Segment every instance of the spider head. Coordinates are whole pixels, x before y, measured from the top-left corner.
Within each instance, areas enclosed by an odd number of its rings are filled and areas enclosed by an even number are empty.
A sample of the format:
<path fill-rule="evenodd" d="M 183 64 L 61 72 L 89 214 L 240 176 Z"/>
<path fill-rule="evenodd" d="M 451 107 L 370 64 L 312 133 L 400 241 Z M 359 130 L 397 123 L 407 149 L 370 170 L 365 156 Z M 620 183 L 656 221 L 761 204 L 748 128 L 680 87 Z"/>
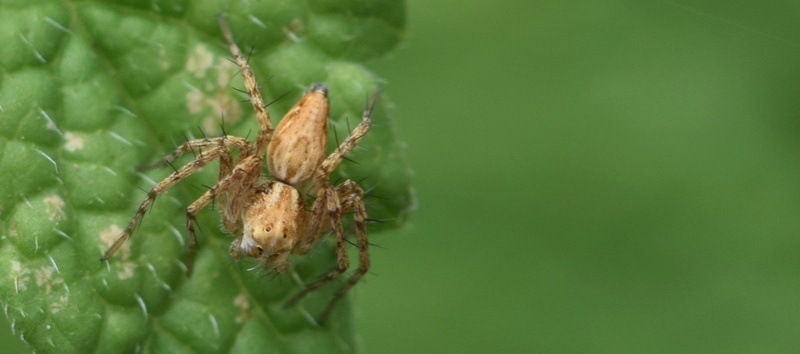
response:
<path fill-rule="evenodd" d="M 251 257 L 261 261 L 271 272 L 280 273 L 288 267 L 288 256 L 294 249 L 304 215 L 304 205 L 297 189 L 279 182 L 271 182 L 258 187 L 254 198 L 242 214 L 243 228 L 242 236 L 234 241 L 231 245 L 230 251 L 233 258 Z"/>
<path fill-rule="evenodd" d="M 233 258 L 240 259 L 243 257 L 249 257 L 254 258 L 263 263 L 268 270 L 277 273 L 284 271 L 288 266 L 288 257 L 294 246 L 294 238 L 289 236 L 290 231 L 286 224 L 269 217 L 265 217 L 245 224 L 244 231 L 242 237 L 236 239 L 231 245 L 230 251 Z"/>

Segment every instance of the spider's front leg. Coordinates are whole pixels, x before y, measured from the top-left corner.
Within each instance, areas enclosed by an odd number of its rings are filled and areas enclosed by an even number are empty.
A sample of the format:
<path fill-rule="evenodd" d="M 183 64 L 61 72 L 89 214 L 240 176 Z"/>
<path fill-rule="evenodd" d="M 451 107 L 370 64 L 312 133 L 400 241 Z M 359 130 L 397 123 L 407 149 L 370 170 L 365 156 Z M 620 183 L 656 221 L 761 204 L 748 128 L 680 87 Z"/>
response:
<path fill-rule="evenodd" d="M 263 165 L 263 159 L 259 156 L 250 156 L 240 161 L 226 177 L 222 178 L 189 206 L 186 211 L 187 219 L 188 241 L 189 257 L 187 267 L 187 273 L 191 275 L 196 254 L 196 249 L 197 245 L 195 233 L 196 215 L 205 207 L 218 196 L 227 192 L 232 191 L 230 200 L 225 201 L 231 205 L 222 207 L 238 210 L 243 202 L 247 200 L 247 192 L 251 190 L 257 179 L 259 178 L 261 169 Z M 223 218 L 228 218 L 232 216 L 223 214 Z"/>
<path fill-rule="evenodd" d="M 229 151 L 233 149 L 238 149 L 244 152 L 248 151 L 250 147 L 249 142 L 245 139 L 234 136 L 221 136 L 223 137 L 195 139 L 187 141 L 182 144 L 171 153 L 163 157 L 160 161 L 144 164 L 138 167 L 139 170 L 146 170 L 154 168 L 169 166 L 174 161 L 185 154 L 192 151 L 195 155 L 204 153 L 203 152 L 220 148 L 224 148 Z M 221 154 L 220 159 L 225 158 Z M 230 159 L 230 155 L 226 158 Z"/>
<path fill-rule="evenodd" d="M 254 146 L 255 150 L 254 155 L 262 155 L 266 152 L 268 144 L 272 136 L 273 130 L 268 111 L 264 102 L 256 81 L 255 76 L 247 61 L 243 57 L 241 52 L 234 40 L 229 25 L 221 13 L 218 20 L 222 32 L 228 43 L 229 49 L 234 58 L 235 62 L 240 68 L 245 86 L 250 98 L 251 104 L 255 110 L 257 119 L 259 123 L 259 129 Z"/>
<path fill-rule="evenodd" d="M 158 183 L 147 193 L 147 197 L 140 205 L 126 228 L 120 236 L 109 248 L 102 257 L 100 261 L 106 261 L 115 254 L 118 249 L 129 239 L 136 228 L 157 197 L 163 194 L 171 187 L 182 180 L 186 178 L 212 161 L 231 152 L 224 146 L 216 146 L 200 153 L 194 159 L 172 173 L 167 177 Z M 190 237 L 190 243 L 192 242 Z"/>
<path fill-rule="evenodd" d="M 209 151 L 221 151 L 218 155 L 219 163 L 218 181 L 225 179 L 232 172 L 235 162 L 233 155 L 230 151 L 239 150 L 238 159 L 244 159 L 249 156 L 253 155 L 253 149 L 247 140 L 236 136 L 225 135 L 221 137 L 196 139 L 189 140 L 182 144 L 171 153 L 163 157 L 160 161 L 139 166 L 139 170 L 144 170 L 158 167 L 171 166 L 173 161 L 190 152 L 196 155 L 199 154 L 204 154 Z M 223 218 L 223 223 L 226 230 L 233 234 L 240 232 L 240 225 L 237 210 L 230 201 L 231 199 L 238 198 L 242 188 L 236 188 L 236 186 L 232 186 L 229 191 L 217 194 L 217 204 L 220 208 Z M 190 246 L 194 240 L 190 238 Z"/>

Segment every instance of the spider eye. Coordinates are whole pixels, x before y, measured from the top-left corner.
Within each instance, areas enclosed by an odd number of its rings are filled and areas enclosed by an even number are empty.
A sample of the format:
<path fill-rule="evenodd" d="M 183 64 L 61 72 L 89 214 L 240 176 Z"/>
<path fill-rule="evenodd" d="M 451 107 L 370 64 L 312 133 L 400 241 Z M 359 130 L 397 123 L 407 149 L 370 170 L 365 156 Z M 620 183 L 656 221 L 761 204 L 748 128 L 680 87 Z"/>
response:
<path fill-rule="evenodd" d="M 287 238 L 287 234 L 285 232 L 283 235 L 284 240 L 285 239 Z"/>
<path fill-rule="evenodd" d="M 267 232 L 270 232 L 271 231 L 271 227 L 269 226 L 265 228 L 266 233 Z"/>

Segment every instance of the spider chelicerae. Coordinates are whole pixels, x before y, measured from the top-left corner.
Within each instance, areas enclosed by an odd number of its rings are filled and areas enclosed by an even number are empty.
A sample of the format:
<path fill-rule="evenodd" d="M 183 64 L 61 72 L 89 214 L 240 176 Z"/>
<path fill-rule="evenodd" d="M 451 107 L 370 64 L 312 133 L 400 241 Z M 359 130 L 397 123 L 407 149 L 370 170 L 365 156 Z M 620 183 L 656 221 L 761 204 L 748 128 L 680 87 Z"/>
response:
<path fill-rule="evenodd" d="M 335 186 L 328 181 L 331 173 L 369 130 L 372 112 L 378 96 L 377 92 L 368 103 L 361 121 L 333 152 L 325 156 L 328 133 L 329 105 L 327 87 L 314 83 L 273 130 L 270 118 L 253 73 L 234 41 L 228 23 L 220 16 L 220 25 L 236 64 L 240 67 L 244 83 L 260 126 L 259 132 L 253 142 L 234 136 L 189 140 L 165 157 L 161 165 L 166 165 L 188 152 L 195 153 L 195 158 L 155 185 L 149 192 L 124 231 L 101 258 L 105 262 L 128 240 L 154 201 L 167 190 L 214 160 L 219 160 L 218 181 L 187 208 L 188 252 L 187 272 L 191 274 L 196 253 L 195 218 L 200 211 L 214 200 L 221 213 L 224 228 L 233 235 L 239 235 L 230 245 L 230 254 L 236 261 L 245 256 L 257 259 L 272 273 L 281 273 L 288 268 L 290 254 L 302 255 L 308 253 L 322 236 L 333 230 L 336 243 L 337 266 L 320 279 L 306 286 L 286 302 L 286 307 L 292 306 L 308 294 L 335 279 L 348 269 L 349 265 L 342 219 L 345 212 L 352 210 L 359 253 L 359 267 L 335 294 L 318 319 L 321 324 L 326 320 L 337 303 L 366 273 L 370 266 L 366 228 L 367 213 L 363 199 L 364 192 L 355 181 L 347 180 Z M 308 188 L 314 198 L 309 207 L 300 189 Z M 266 162 L 271 178 L 261 174 Z"/>

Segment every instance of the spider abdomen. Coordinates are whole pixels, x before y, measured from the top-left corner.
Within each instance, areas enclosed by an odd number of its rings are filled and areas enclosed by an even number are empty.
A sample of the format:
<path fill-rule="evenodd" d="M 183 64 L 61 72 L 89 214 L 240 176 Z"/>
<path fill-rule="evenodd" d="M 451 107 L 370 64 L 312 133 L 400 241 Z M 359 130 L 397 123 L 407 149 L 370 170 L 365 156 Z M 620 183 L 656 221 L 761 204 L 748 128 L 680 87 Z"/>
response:
<path fill-rule="evenodd" d="M 273 177 L 293 185 L 304 182 L 312 177 L 314 172 L 324 159 L 328 132 L 328 125 L 329 103 L 325 86 L 315 83 L 301 99 L 284 117 L 278 125 L 269 144 L 267 153 L 269 170 Z"/>

